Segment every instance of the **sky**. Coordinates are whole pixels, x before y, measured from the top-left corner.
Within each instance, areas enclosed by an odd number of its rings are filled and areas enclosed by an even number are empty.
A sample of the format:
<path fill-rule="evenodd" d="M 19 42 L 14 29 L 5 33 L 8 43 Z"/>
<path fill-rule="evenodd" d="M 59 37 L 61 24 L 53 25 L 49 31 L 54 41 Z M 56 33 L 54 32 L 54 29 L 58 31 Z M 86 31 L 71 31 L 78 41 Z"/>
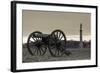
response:
<path fill-rule="evenodd" d="M 23 10 L 22 13 L 22 23 L 23 29 L 22 27 L 23 35 L 23 42 L 26 42 L 29 35 L 31 33 L 35 31 L 41 31 L 42 33 L 51 34 L 51 32 L 55 30 L 55 29 L 59 29 L 63 31 L 65 34 L 67 39 L 70 40 L 79 40 L 79 36 L 80 32 L 79 33 L 80 28 L 80 24 L 82 24 L 83 28 L 82 26 L 83 32 L 83 40 L 87 40 L 87 41 L 91 39 L 90 36 L 91 38 L 91 14 L 89 13 L 84 13 L 68 12 L 64 12 L 48 11 L 44 11 L 28 10 Z"/>

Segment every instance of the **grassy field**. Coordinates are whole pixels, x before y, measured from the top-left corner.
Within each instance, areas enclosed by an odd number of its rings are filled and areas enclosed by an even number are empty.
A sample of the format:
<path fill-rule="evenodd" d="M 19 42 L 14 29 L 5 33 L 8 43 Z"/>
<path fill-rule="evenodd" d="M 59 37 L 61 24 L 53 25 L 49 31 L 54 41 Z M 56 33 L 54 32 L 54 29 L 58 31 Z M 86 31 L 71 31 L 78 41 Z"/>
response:
<path fill-rule="evenodd" d="M 65 61 L 70 60 L 82 60 L 91 59 L 91 55 L 90 48 L 82 48 L 84 49 L 76 48 L 68 48 L 66 49 L 72 53 L 70 56 L 64 55 L 60 57 L 55 57 L 51 56 L 51 55 L 48 50 L 47 48 L 47 50 L 45 54 L 46 55 L 40 56 L 31 56 L 28 51 L 27 48 L 23 48 L 22 59 L 23 63 L 35 62 L 39 62 L 52 61 L 62 61 L 67 60 Z"/>

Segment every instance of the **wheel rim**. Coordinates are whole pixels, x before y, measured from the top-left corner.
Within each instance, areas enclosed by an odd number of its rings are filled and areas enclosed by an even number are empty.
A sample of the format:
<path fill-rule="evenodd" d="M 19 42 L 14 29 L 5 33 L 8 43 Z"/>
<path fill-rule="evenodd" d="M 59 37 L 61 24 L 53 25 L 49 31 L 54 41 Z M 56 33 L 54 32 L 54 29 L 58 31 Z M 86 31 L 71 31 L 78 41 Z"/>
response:
<path fill-rule="evenodd" d="M 52 56 L 62 56 L 64 53 L 64 51 L 66 47 L 66 38 L 64 33 L 60 30 L 56 30 L 52 32 L 50 37 L 49 48 L 50 52 Z"/>
<path fill-rule="evenodd" d="M 28 39 L 27 42 L 27 47 L 30 54 L 35 56 L 38 55 L 44 55 L 46 51 L 46 47 L 44 45 L 43 47 L 42 37 L 38 36 L 35 35 L 42 35 L 42 33 L 38 31 L 36 31 L 30 34 Z"/>

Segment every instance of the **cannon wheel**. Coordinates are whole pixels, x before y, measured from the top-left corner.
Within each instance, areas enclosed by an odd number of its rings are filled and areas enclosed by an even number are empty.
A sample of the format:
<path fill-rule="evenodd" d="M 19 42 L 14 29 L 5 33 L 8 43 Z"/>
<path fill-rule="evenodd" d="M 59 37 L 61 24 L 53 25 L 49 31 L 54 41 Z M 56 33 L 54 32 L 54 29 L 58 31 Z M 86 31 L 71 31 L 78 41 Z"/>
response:
<path fill-rule="evenodd" d="M 60 30 L 56 30 L 52 32 L 50 36 L 49 46 L 48 44 L 49 48 L 49 50 L 52 56 L 57 56 L 55 57 L 59 56 L 58 57 L 63 55 L 66 48 L 66 37 L 64 33 L 62 33 L 64 32 Z"/>
<path fill-rule="evenodd" d="M 42 37 L 36 37 L 35 34 L 37 35 L 40 34 L 41 36 L 42 33 L 38 31 L 34 31 L 36 32 L 31 33 L 28 38 L 27 42 L 27 46 L 28 50 L 31 55 L 44 55 L 46 51 L 47 47 L 43 44 L 42 39 Z"/>

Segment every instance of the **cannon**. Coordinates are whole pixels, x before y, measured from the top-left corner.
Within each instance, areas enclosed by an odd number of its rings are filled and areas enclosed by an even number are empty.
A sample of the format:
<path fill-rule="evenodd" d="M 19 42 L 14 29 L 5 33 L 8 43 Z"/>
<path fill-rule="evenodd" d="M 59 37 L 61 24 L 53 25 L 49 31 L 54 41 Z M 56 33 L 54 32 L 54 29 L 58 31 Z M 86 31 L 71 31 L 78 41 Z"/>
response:
<path fill-rule="evenodd" d="M 43 34 L 42 32 L 38 31 L 32 32 L 29 36 L 27 42 L 27 46 L 28 50 L 31 55 L 41 55 L 41 56 L 45 54 L 47 50 L 47 48 L 52 56 L 57 56 L 55 57 L 60 56 L 61 56 L 65 54 L 69 55 L 70 53 L 71 52 L 66 52 L 66 37 L 63 31 L 62 31 L 58 29 L 56 30 L 55 30 L 50 34 Z"/>

